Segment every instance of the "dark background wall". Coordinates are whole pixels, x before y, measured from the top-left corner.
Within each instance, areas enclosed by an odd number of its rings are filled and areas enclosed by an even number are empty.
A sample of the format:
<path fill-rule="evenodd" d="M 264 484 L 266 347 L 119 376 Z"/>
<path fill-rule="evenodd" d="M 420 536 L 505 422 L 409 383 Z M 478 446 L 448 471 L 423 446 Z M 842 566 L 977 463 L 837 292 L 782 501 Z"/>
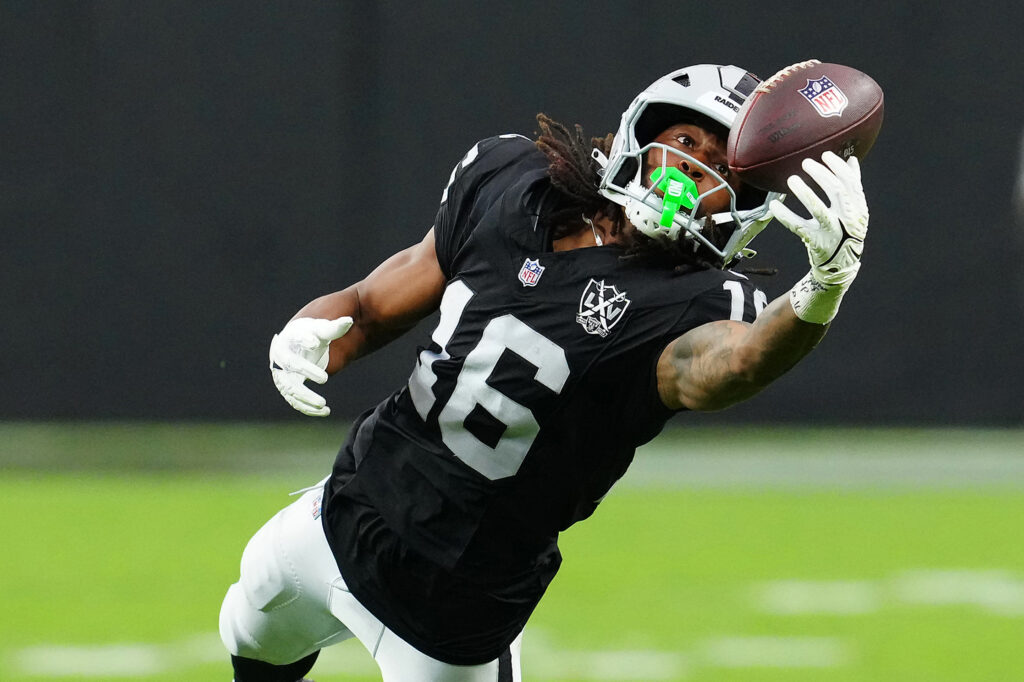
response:
<path fill-rule="evenodd" d="M 856 66 L 872 75 L 886 89 L 886 126 L 864 169 L 873 219 L 864 268 L 824 346 L 760 397 L 710 420 L 989 424 L 1024 424 L 1024 285 L 1021 225 L 1015 223 L 1012 198 L 1024 125 L 1019 7 L 993 14 L 961 2 L 817 3 L 773 4 L 612 2 L 187 2 L 120 0 L 62 3 L 6 0 L 0 6 L 0 330 L 0 418 L 294 418 L 268 380 L 266 349 L 270 337 L 306 300 L 348 284 L 428 230 L 450 169 L 476 139 L 500 132 L 533 133 L 538 110 L 600 134 L 611 130 L 635 93 L 670 69 L 692 63 L 735 63 L 766 77 L 786 65 L 812 57 Z M 325 389 L 336 414 L 351 416 L 405 380 L 422 330 L 333 379 Z M 758 239 L 761 263 L 781 268 L 763 287 L 780 295 L 807 269 L 803 247 L 779 226 Z"/>

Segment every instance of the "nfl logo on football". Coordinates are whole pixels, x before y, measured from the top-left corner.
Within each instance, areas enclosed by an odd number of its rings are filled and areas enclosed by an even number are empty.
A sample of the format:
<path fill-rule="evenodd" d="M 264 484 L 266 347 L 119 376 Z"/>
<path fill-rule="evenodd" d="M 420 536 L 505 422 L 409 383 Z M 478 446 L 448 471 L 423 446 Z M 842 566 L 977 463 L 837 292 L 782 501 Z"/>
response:
<path fill-rule="evenodd" d="M 826 76 L 820 78 L 807 81 L 807 85 L 799 91 L 814 107 L 821 117 L 841 116 L 849 101 L 845 94 Z"/>
<path fill-rule="evenodd" d="M 523 286 L 530 287 L 536 286 L 545 268 L 539 264 L 539 259 L 533 260 L 527 258 L 524 263 L 519 273 L 518 278 Z"/>

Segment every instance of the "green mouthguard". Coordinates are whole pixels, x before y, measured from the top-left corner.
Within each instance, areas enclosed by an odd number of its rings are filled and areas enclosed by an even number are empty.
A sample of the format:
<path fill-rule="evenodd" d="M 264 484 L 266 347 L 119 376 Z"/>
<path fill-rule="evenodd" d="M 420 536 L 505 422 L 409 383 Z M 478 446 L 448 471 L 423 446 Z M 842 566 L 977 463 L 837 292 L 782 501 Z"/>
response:
<path fill-rule="evenodd" d="M 692 209 L 697 203 L 699 193 L 694 181 L 677 168 L 671 167 L 665 168 L 659 167 L 651 174 L 650 178 L 654 185 L 664 193 L 663 200 L 663 210 L 659 222 L 662 227 L 671 227 L 675 216 L 681 207 L 688 210 Z"/>

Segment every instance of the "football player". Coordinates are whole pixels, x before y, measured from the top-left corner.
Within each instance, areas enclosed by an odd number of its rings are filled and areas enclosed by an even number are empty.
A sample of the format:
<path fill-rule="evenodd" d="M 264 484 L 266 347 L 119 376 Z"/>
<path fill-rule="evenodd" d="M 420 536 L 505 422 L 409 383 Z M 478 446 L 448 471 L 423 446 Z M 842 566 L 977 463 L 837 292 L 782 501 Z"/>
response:
<path fill-rule="evenodd" d="M 629 465 L 636 447 L 654 438 L 676 411 L 718 410 L 752 396 L 799 361 L 821 340 L 858 270 L 868 216 L 857 160 L 827 154 L 802 166 L 828 199 L 826 203 L 796 175 L 788 184 L 813 217 L 802 218 L 781 204 L 781 196 L 752 189 L 729 173 L 724 145 L 738 107 L 760 81 L 734 66 L 697 65 L 669 73 L 642 92 L 625 111 L 615 135 L 591 141 L 541 115 L 539 140 L 504 134 L 475 144 L 452 172 L 433 226 L 420 242 L 386 260 L 362 281 L 308 303 L 270 342 L 273 382 L 290 405 L 309 416 L 328 415 L 324 399 L 308 387 L 398 336 L 432 311 L 440 310 L 439 324 L 414 361 L 409 382 L 356 420 L 329 476 L 271 519 L 244 548 L 239 581 L 229 588 L 222 607 L 219 631 L 232 656 L 236 682 L 293 682 L 309 672 L 320 648 L 355 636 L 369 649 L 387 682 L 520 680 L 519 645 L 524 626 L 559 567 L 558 534 L 588 516 Z M 810 272 L 785 295 L 770 302 L 735 266 L 753 255 L 747 245 L 773 217 L 801 237 L 810 255 Z"/>

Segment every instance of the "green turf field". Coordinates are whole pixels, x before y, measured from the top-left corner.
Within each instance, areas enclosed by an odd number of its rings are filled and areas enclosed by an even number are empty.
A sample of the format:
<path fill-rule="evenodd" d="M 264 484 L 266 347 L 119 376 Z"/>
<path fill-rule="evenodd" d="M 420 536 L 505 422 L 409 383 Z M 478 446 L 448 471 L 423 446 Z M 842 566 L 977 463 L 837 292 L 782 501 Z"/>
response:
<path fill-rule="evenodd" d="M 641 454 L 634 468 L 591 519 L 563 535 L 565 563 L 525 634 L 523 662 L 527 680 L 621 680 L 889 682 L 1024 682 L 1024 431 L 717 430 L 701 429 L 668 434 Z M 341 433 L 320 421 L 314 426 L 0 425 L 0 537 L 3 541 L 0 563 L 0 680 L 178 680 L 227 682 L 231 673 L 215 631 L 220 598 L 234 577 L 244 541 L 297 490 L 325 474 Z M 347 642 L 324 653 L 312 676 L 320 682 L 375 680 L 374 665 L 357 642 Z"/>

